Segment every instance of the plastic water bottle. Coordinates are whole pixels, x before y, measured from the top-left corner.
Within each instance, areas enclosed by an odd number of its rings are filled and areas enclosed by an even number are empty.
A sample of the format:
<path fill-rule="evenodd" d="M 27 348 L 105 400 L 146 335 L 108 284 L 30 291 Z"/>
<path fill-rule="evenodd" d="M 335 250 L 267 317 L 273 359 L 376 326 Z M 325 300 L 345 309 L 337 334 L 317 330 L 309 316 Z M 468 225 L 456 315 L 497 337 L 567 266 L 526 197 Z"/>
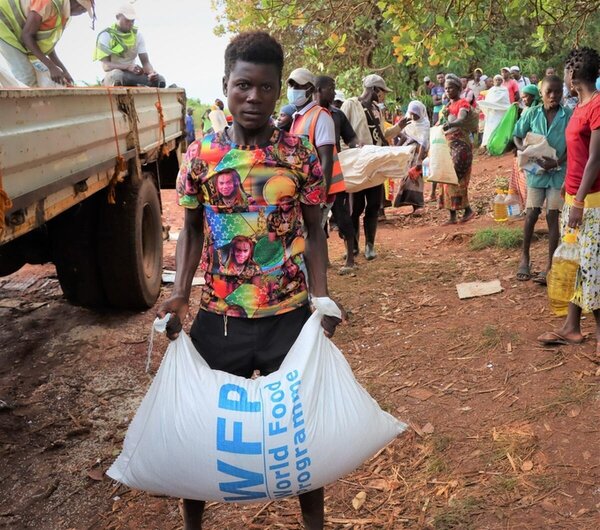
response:
<path fill-rule="evenodd" d="M 509 188 L 506 198 L 505 203 L 507 207 L 507 212 L 508 218 L 513 219 L 518 218 L 521 214 L 521 208 L 520 201 L 515 191 Z"/>
<path fill-rule="evenodd" d="M 551 270 L 547 278 L 548 294 L 551 309 L 557 316 L 566 316 L 568 306 L 575 292 L 576 278 L 580 262 L 580 248 L 577 242 L 577 233 L 571 232 L 563 236 L 563 241 L 556 250 L 553 256 Z"/>
<path fill-rule="evenodd" d="M 422 165 L 422 172 L 423 178 L 424 180 L 428 180 L 429 175 L 430 177 L 430 173 L 429 158 L 427 157 L 423 160 Z"/>
<path fill-rule="evenodd" d="M 506 197 L 503 189 L 497 189 L 496 194 L 493 201 L 493 208 L 494 220 L 498 222 L 504 222 L 508 220 L 508 212 L 506 202 Z"/>

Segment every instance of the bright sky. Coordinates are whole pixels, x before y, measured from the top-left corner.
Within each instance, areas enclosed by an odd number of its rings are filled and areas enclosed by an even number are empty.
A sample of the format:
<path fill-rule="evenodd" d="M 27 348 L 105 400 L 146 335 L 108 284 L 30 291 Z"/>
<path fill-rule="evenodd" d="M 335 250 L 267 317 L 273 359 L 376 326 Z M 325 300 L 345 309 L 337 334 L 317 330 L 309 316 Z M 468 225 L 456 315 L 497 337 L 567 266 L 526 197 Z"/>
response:
<path fill-rule="evenodd" d="M 156 71 L 165 76 L 168 85 L 174 83 L 186 89 L 188 97 L 198 98 L 207 103 L 222 95 L 221 83 L 224 67 L 223 56 L 229 37 L 217 38 L 212 30 L 217 23 L 216 14 L 211 8 L 211 0 L 138 0 L 132 3 L 137 13 L 136 25 L 145 38 L 150 60 Z M 93 84 L 104 76 L 99 62 L 93 62 L 92 58 L 97 33 L 114 22 L 116 10 L 128 0 L 96 0 L 97 19 L 95 32 L 91 30 L 91 22 L 87 14 L 72 18 L 56 48 L 57 53 L 77 83 L 82 80 Z"/>

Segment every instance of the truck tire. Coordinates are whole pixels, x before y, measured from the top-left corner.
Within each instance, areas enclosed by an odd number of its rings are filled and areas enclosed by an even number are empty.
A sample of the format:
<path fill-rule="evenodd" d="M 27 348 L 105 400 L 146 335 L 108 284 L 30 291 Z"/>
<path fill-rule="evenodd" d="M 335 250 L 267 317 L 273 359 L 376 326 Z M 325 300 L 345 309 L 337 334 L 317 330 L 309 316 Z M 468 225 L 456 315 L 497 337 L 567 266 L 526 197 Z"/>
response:
<path fill-rule="evenodd" d="M 116 187 L 116 204 L 112 205 L 106 202 L 102 205 L 99 219 L 100 225 L 98 244 L 99 266 L 108 303 L 112 306 L 124 309 L 145 309 L 151 307 L 156 301 L 160 292 L 162 271 L 162 258 L 163 246 L 161 208 L 158 190 L 150 173 L 144 173 L 141 183 L 134 183 L 129 180 Z"/>
<path fill-rule="evenodd" d="M 99 203 L 102 199 L 107 200 L 104 192 L 92 196 L 64 212 L 49 223 L 49 230 L 52 259 L 56 267 L 59 282 L 65 296 L 72 304 L 89 307 L 100 307 L 106 305 L 106 299 L 102 285 L 97 256 L 97 236 Z"/>

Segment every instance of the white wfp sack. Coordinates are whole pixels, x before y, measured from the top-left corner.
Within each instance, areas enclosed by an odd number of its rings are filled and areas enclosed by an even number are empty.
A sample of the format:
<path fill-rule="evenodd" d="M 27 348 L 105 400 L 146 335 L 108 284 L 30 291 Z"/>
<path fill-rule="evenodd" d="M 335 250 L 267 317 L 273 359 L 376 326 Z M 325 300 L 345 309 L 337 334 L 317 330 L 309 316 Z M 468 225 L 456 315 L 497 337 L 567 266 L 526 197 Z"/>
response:
<path fill-rule="evenodd" d="M 184 332 L 170 344 L 160 367 L 127 432 L 122 453 L 107 472 L 110 477 L 134 488 L 181 498 L 212 501 L 256 502 L 296 495 L 321 487 L 352 471 L 405 429 L 406 425 L 381 410 L 372 397 L 357 383 L 349 366 L 341 353 L 323 333 L 320 320 L 324 314 L 341 314 L 331 299 L 314 299 L 317 309 L 308 321 L 278 371 L 252 380 L 210 369 L 195 349 L 189 337 Z"/>
<path fill-rule="evenodd" d="M 10 71 L 1 64 L 0 65 L 0 88 L 6 89 L 17 88 L 27 88 L 26 86 L 15 78 Z"/>
<path fill-rule="evenodd" d="M 348 193 L 356 192 L 382 184 L 387 178 L 404 178 L 407 174 L 413 156 L 414 146 L 404 146 L 400 147 L 390 146 L 379 146 L 367 145 L 360 148 L 343 150 L 338 155 L 346 187 Z"/>
<path fill-rule="evenodd" d="M 524 140 L 525 149 L 517 153 L 518 164 L 521 169 L 534 174 L 540 174 L 546 172 L 536 161 L 546 156 L 557 161 L 556 150 L 550 146 L 546 138 L 542 135 L 530 132 L 528 132 Z"/>
<path fill-rule="evenodd" d="M 442 126 L 431 127 L 430 134 L 429 168 L 430 175 L 427 181 L 457 185 L 458 179 L 454 167 L 449 147 L 447 143 Z"/>

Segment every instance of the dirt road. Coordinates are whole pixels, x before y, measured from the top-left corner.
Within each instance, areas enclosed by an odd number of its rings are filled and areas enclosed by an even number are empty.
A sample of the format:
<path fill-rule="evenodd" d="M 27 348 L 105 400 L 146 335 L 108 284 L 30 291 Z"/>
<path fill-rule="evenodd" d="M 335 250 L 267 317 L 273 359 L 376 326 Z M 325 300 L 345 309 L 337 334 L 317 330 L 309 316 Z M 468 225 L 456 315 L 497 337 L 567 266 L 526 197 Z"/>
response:
<path fill-rule="evenodd" d="M 469 250 L 471 235 L 479 228 L 493 224 L 486 210 L 497 176 L 507 176 L 512 160 L 509 155 L 500 159 L 478 158 L 474 167 L 473 198 L 480 215 L 473 223 L 455 227 L 439 227 L 446 215 L 430 205 L 424 218 L 413 218 L 391 209 L 378 234 L 380 256 L 371 263 L 360 257 L 357 275 L 341 277 L 336 274 L 343 250 L 337 234 L 331 235 L 331 291 L 351 312 L 351 321 L 334 338 L 362 383 L 384 408 L 411 425 L 411 430 L 355 472 L 326 489 L 328 528 L 383 529 L 595 529 L 600 527 L 600 363 L 593 358 L 593 340 L 577 347 L 542 349 L 534 339 L 560 322 L 549 313 L 544 290 L 531 282 L 519 283 L 514 278 L 519 253 L 514 250 Z M 128 424 L 152 378 L 144 373 L 148 333 L 155 313 L 100 313 L 70 306 L 64 301 L 52 267 L 29 267 L 0 282 L 0 527 L 48 529 L 176 529 L 181 527 L 178 500 L 155 497 L 119 486 L 102 475 L 119 451 Z M 299 510 L 294 499 L 266 505 L 238 506 L 209 504 L 205 529 L 299 529 Z M 459 302 L 454 284 L 467 280 L 501 280 L 503 293 Z M 181 227 L 181 216 L 172 192 L 164 192 L 165 214 L 173 232 Z M 544 267 L 546 240 L 534 243 L 534 269 Z M 152 366 L 156 371 L 167 339 L 157 338 Z M 174 241 L 166 244 L 166 268 L 174 267 Z M 351 502 L 362 491 L 367 499 L 358 510 Z M 589 318 L 584 331 L 594 331 Z"/>

